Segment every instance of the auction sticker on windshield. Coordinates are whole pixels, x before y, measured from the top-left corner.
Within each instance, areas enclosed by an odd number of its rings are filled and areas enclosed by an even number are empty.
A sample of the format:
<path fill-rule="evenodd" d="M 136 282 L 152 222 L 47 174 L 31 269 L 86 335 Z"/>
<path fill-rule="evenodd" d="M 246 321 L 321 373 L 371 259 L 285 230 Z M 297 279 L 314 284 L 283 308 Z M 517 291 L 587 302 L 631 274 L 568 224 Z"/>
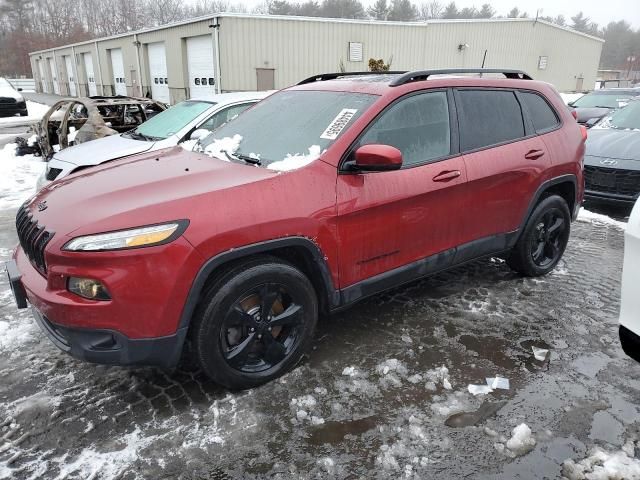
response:
<path fill-rule="evenodd" d="M 320 138 L 330 140 L 335 140 L 341 132 L 351 120 L 356 113 L 358 109 L 342 109 L 340 113 L 335 117 L 326 129 L 321 135 Z"/>

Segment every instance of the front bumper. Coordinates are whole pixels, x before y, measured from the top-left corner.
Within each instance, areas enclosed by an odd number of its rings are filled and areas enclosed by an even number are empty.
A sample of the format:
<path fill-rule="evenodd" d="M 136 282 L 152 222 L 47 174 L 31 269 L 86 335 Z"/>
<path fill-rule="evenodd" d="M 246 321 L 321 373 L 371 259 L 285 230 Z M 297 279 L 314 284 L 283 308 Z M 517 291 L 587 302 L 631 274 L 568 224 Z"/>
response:
<path fill-rule="evenodd" d="M 54 324 L 50 321 L 35 308 L 32 308 L 34 317 L 39 326 L 52 342 L 61 350 L 78 359 L 93 363 L 124 366 L 155 366 L 165 368 L 175 367 L 179 361 L 188 328 L 179 329 L 174 335 L 164 337 L 137 339 L 131 339 L 118 332 L 109 330 L 76 329 Z"/>
<path fill-rule="evenodd" d="M 611 193 L 602 192 L 590 190 L 585 190 L 585 199 L 597 202 L 606 203 L 624 206 L 633 206 L 638 198 L 638 196 L 630 196 Z"/>
<path fill-rule="evenodd" d="M 622 347 L 625 354 L 637 361 L 640 362 L 640 336 L 639 336 L 624 326 L 621 325 L 619 328 L 619 335 Z"/>
<path fill-rule="evenodd" d="M 12 116 L 18 114 L 22 114 L 27 115 L 28 113 L 27 107 L 25 102 L 5 103 L 0 103 L 0 116 Z"/>

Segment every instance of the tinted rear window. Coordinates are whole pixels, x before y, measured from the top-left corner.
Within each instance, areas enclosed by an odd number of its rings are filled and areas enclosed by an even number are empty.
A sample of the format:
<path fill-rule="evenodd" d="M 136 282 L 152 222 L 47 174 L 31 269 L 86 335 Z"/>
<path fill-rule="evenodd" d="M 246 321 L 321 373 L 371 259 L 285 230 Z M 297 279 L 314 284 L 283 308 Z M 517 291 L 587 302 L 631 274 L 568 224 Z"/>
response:
<path fill-rule="evenodd" d="M 483 90 L 459 90 L 459 117 L 461 150 L 468 151 L 517 139 L 525 136 L 524 123 L 520 106 L 513 92 L 509 91 Z"/>
<path fill-rule="evenodd" d="M 558 118 L 553 110 L 544 98 L 537 94 L 529 92 L 520 92 L 521 98 L 525 105 L 533 122 L 535 131 L 538 133 L 550 130 L 556 127 L 559 123 Z"/>

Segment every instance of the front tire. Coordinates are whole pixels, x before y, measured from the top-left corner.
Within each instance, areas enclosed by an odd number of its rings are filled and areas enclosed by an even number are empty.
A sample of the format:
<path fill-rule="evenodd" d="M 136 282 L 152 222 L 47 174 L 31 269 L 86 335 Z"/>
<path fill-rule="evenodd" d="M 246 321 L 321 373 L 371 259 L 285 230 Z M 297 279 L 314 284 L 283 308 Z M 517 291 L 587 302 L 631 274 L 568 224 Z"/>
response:
<path fill-rule="evenodd" d="M 202 369 L 216 383 L 232 389 L 252 388 L 275 379 L 295 366 L 310 346 L 318 317 L 318 303 L 315 291 L 308 278 L 298 268 L 271 257 L 264 257 L 236 266 L 221 276 L 207 288 L 194 318 L 192 338 L 195 355 Z"/>
<path fill-rule="evenodd" d="M 571 217 L 567 203 L 563 198 L 557 195 L 552 195 L 543 199 L 535 208 L 525 226 L 516 245 L 507 260 L 508 265 L 516 271 L 526 276 L 535 277 L 545 275 L 553 270 L 562 257 L 568 243 L 570 231 Z"/>

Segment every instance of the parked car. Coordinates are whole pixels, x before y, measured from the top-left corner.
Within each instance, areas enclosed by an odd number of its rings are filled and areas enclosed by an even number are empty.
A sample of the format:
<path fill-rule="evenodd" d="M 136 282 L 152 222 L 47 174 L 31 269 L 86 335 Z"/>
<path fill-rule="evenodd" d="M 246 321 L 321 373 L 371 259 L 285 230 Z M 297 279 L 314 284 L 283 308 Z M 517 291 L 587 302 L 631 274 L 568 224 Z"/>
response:
<path fill-rule="evenodd" d="M 38 189 L 51 181 L 62 178 L 75 171 L 134 154 L 150 151 L 154 151 L 173 146 L 190 138 L 195 140 L 208 134 L 272 92 L 240 92 L 215 95 L 207 99 L 193 99 L 182 102 L 157 115 L 127 132 L 98 139 L 89 143 L 85 143 L 54 153 L 45 171 L 38 181 Z"/>
<path fill-rule="evenodd" d="M 632 206 L 640 196 L 640 98 L 630 101 L 626 107 L 615 111 L 593 127 L 590 131 L 586 145 L 585 164 L 586 197 L 593 200 Z"/>
<path fill-rule="evenodd" d="M 640 89 L 634 88 L 609 88 L 594 91 L 585 95 L 570 103 L 569 106 L 575 110 L 576 118 L 579 123 L 589 128 L 596 124 L 599 120 L 610 113 L 614 110 L 623 106 L 633 97 L 640 95 Z"/>
<path fill-rule="evenodd" d="M 4 78 L 0 77 L 0 116 L 2 117 L 18 115 L 25 116 L 29 115 L 25 99 L 20 93 L 23 90 L 19 88 L 18 89 L 14 88 L 9 81 Z"/>
<path fill-rule="evenodd" d="M 640 201 L 637 201 L 629 219 L 625 234 L 625 246 L 621 301 L 619 336 L 623 350 L 630 357 L 640 362 L 640 315 L 637 314 L 640 310 L 640 263 Z"/>
<path fill-rule="evenodd" d="M 540 276 L 552 271 L 562 256 L 583 197 L 582 165 L 586 130 L 577 124 L 553 87 L 516 71 L 501 71 L 507 78 L 491 78 L 495 70 L 479 70 L 484 77 L 441 77 L 458 71 L 440 70 L 397 74 L 321 74 L 272 95 L 202 140 L 196 153 L 179 147 L 137 155 L 71 175 L 42 189 L 19 209 L 16 223 L 20 244 L 6 268 L 20 309 L 31 303 L 37 322 L 59 348 L 82 360 L 111 364 L 175 366 L 187 337 L 203 370 L 215 381 L 230 388 L 248 388 L 267 382 L 293 367 L 310 345 L 319 315 L 345 308 L 370 295 L 487 255 L 505 255 L 510 266 L 525 276 Z"/>
<path fill-rule="evenodd" d="M 54 153 L 72 146 L 131 130 L 166 109 L 166 105 L 151 99 L 121 96 L 106 97 L 98 96 L 83 98 L 71 98 L 60 100 L 53 105 L 38 123 L 34 124 L 32 128 L 37 138 L 35 144 L 21 137 L 17 137 L 18 148 L 17 155 L 30 154 L 42 155 L 48 161 Z"/>

